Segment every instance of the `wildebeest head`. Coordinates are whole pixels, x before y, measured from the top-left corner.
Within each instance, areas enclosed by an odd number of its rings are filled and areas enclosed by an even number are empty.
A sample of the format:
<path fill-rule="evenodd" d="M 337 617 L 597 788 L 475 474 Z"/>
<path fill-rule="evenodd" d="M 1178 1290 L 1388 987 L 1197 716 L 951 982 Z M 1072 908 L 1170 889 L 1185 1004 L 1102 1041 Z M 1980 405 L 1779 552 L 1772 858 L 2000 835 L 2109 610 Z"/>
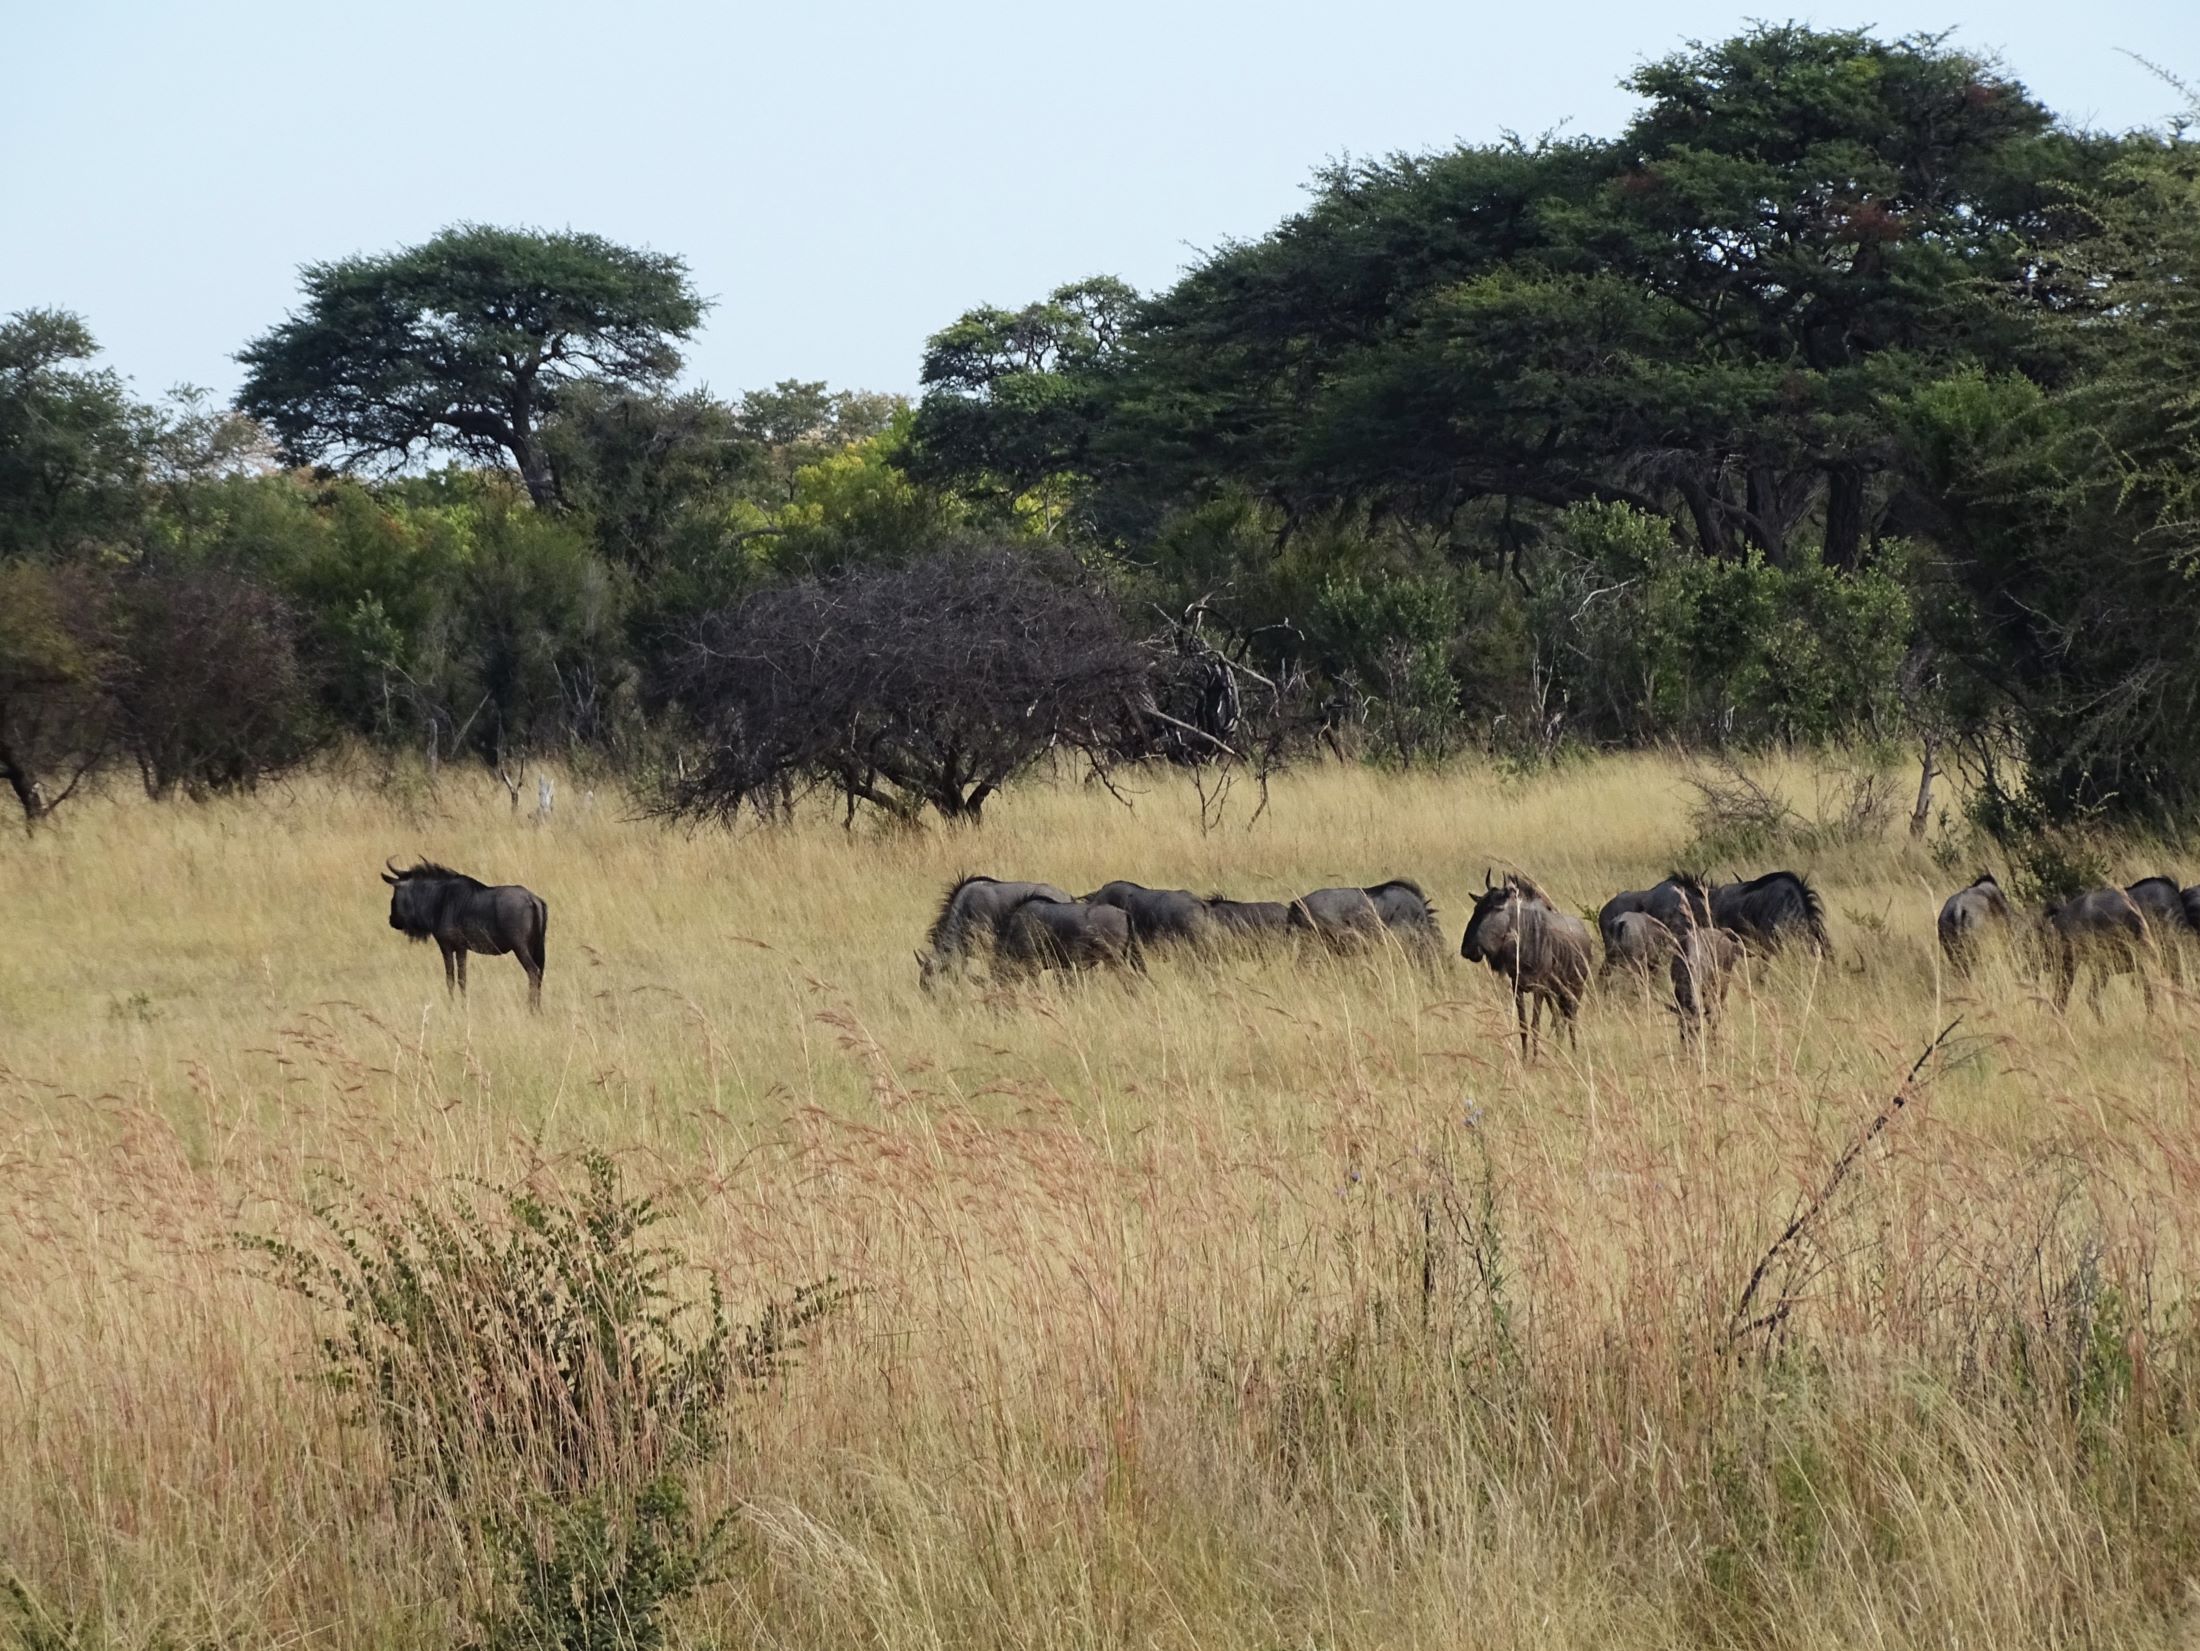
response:
<path fill-rule="evenodd" d="M 1477 896 L 1462 938 L 1460 956 L 1470 962 L 1483 962 L 1508 943 L 1517 920 L 1519 903 L 1525 898 L 1520 880 L 1510 872 L 1501 883 L 1493 883 L 1490 871 L 1485 868 L 1485 889 Z"/>
<path fill-rule="evenodd" d="M 416 941 L 432 939 L 436 892 L 447 874 L 442 869 L 425 862 L 400 871 L 393 861 L 387 861 L 382 880 L 392 888 L 389 926 Z"/>

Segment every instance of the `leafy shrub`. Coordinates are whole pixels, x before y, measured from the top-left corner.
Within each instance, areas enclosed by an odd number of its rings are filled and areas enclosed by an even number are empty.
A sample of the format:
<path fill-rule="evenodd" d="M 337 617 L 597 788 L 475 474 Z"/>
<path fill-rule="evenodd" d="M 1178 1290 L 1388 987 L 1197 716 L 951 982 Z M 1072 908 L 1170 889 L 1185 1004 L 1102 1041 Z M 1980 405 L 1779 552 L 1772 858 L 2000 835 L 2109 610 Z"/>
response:
<path fill-rule="evenodd" d="M 671 1287 L 681 1265 L 675 1251 L 645 1241 L 661 1215 L 647 1196 L 625 1196 L 609 1159 L 590 1154 L 583 1188 L 571 1199 L 527 1188 L 483 1188 L 480 1200 L 416 1197 L 392 1213 L 354 1198 L 314 1210 L 331 1254 L 263 1236 L 244 1241 L 274 1264 L 275 1279 L 337 1317 L 323 1344 L 328 1379 L 359 1401 L 361 1418 L 379 1427 L 401 1471 L 457 1495 L 479 1476 L 572 1495 L 641 1482 L 707 1454 L 719 1443 L 724 1407 L 737 1384 L 764 1381 L 780 1368 L 805 1330 L 843 1299 L 829 1286 L 804 1288 L 736 1334 L 714 1285 L 705 1303 L 682 1302 Z"/>
<path fill-rule="evenodd" d="M 1845 575 L 1815 562 L 1779 568 L 1754 555 L 1744 560 L 1712 560 L 1680 547 L 1665 520 L 1616 505 L 1576 505 L 1561 519 L 1553 576 L 1533 601 L 1535 630 L 1556 664 L 1564 695 L 1593 729 L 1623 739 L 1678 738 L 1823 743 L 1885 725 L 1899 712 L 1899 675 L 1912 630 L 1909 599 L 1892 570 L 1880 566 Z"/>

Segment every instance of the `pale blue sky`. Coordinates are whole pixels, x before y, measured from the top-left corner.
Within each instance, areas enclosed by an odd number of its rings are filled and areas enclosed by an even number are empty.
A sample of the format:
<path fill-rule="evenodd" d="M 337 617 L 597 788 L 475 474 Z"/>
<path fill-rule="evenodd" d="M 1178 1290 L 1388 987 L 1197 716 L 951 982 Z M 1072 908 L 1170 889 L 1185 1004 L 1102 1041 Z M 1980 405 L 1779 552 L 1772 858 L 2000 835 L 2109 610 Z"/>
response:
<path fill-rule="evenodd" d="M 307 0 L 121 4 L 111 0 L 0 0 L 0 312 L 47 304 L 79 310 L 143 394 L 186 380 L 231 391 L 238 345 L 291 306 L 300 262 L 413 242 L 458 219 L 580 228 L 682 254 L 717 307 L 690 351 L 690 377 L 726 393 L 798 375 L 848 387 L 912 390 L 923 338 L 974 303 L 1018 304 L 1079 275 L 1114 272 L 1144 289 L 1168 282 L 1198 248 L 1263 231 L 1296 205 L 1311 169 L 1328 157 L 1421 149 L 1555 127 L 1609 133 L 1631 108 L 1618 78 L 1687 39 L 1734 33 L 1752 13 L 1902 32 L 1951 27 L 1968 47 L 1990 51 L 2063 115 L 2113 129 L 2160 120 L 2176 99 L 2121 51 L 2137 51 L 2200 80 L 2200 0 L 1906 0 L 1861 12 L 1571 0 L 1494 5 L 1372 0 L 1357 5 L 1139 0 L 1070 10 L 965 0 L 933 5 L 761 6 L 650 0 L 613 7 L 554 0 L 399 0 L 339 7 Z"/>

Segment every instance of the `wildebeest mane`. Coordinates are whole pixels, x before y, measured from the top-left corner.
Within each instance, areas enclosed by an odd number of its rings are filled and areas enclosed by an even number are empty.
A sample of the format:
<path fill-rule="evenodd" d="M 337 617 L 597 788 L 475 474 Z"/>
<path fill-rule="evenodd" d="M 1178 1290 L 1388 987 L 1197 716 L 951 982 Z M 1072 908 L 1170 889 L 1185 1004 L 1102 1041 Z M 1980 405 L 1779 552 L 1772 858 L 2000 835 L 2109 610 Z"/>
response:
<path fill-rule="evenodd" d="M 455 882 L 468 889 L 475 890 L 487 888 L 480 880 L 433 861 L 419 860 L 411 867 L 397 873 L 399 881 L 430 880 L 441 880 Z"/>
<path fill-rule="evenodd" d="M 981 874 L 966 874 L 949 887 L 942 899 L 939 909 L 927 932 L 927 945 L 938 947 L 957 899 L 966 887 L 974 883 L 999 881 L 994 878 Z"/>

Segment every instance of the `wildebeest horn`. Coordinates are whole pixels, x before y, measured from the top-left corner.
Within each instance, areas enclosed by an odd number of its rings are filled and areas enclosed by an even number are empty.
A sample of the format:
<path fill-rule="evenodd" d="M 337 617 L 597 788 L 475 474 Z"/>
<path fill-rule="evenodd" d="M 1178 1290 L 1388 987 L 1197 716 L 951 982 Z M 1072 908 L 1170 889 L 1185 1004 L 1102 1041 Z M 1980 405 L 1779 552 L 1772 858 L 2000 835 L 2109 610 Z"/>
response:
<path fill-rule="evenodd" d="M 401 876 L 394 864 L 394 859 L 386 859 L 386 869 L 382 876 L 382 880 L 393 886 L 401 880 Z"/>
<path fill-rule="evenodd" d="M 1484 880 L 1485 891 L 1491 890 L 1494 886 L 1492 879 L 1491 868 L 1487 866 L 1485 868 L 1485 882 Z"/>

